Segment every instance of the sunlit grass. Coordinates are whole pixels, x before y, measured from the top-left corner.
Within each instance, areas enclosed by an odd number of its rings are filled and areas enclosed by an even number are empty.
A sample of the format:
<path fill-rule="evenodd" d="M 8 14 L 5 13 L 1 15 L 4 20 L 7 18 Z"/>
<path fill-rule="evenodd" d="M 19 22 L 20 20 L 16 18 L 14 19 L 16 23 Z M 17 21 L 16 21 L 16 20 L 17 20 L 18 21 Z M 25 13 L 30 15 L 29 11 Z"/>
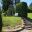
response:
<path fill-rule="evenodd" d="M 32 18 L 32 13 L 27 13 L 27 18 L 28 16 L 31 20 Z"/>
<path fill-rule="evenodd" d="M 18 23 L 21 23 L 21 17 L 9 16 L 11 17 L 5 16 L 2 17 L 3 26 L 10 25 L 10 26 L 14 26 Z"/>

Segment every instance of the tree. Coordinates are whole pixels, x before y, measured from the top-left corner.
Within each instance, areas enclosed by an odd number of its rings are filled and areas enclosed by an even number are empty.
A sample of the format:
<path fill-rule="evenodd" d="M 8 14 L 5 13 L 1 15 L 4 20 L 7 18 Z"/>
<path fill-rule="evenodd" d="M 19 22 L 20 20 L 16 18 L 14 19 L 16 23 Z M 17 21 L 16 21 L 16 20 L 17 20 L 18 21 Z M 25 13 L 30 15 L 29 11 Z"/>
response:
<path fill-rule="evenodd" d="M 0 13 L 0 32 L 1 32 L 2 28 L 2 18 Z"/>
<path fill-rule="evenodd" d="M 9 16 L 13 16 L 15 12 L 15 10 L 13 6 L 11 5 L 10 5 L 7 11 L 7 15 Z"/>
<path fill-rule="evenodd" d="M 2 0 L 3 2 L 3 6 L 4 12 L 8 10 L 8 6 L 11 4 L 13 4 L 11 0 Z"/>
<path fill-rule="evenodd" d="M 32 12 L 32 2 L 29 6 L 30 12 L 31 14 Z"/>
<path fill-rule="evenodd" d="M 29 7 L 28 9 L 28 13 L 32 13 L 32 11 Z"/>
<path fill-rule="evenodd" d="M 1 8 L 0 10 L 0 32 L 2 31 L 2 21 L 1 12 Z"/>
<path fill-rule="evenodd" d="M 2 31 L 2 19 L 1 15 L 2 11 L 2 4 L 0 2 L 0 32 Z"/>
<path fill-rule="evenodd" d="M 3 12 L 5 12 L 5 15 L 9 14 L 9 15 L 12 15 L 12 12 L 15 12 L 13 11 L 14 8 L 9 6 L 13 6 L 13 1 L 12 0 L 2 0 L 3 1 Z M 9 7 L 11 8 L 9 9 Z M 9 11 L 8 11 L 9 10 Z M 8 12 L 8 13 L 7 13 Z"/>
<path fill-rule="evenodd" d="M 20 13 L 19 14 L 19 16 L 27 17 L 27 12 L 28 12 L 27 8 L 28 10 L 27 6 L 28 7 L 26 2 L 23 2 L 16 4 L 16 12 Z"/>
<path fill-rule="evenodd" d="M 32 11 L 32 2 L 29 6 L 29 7 Z"/>

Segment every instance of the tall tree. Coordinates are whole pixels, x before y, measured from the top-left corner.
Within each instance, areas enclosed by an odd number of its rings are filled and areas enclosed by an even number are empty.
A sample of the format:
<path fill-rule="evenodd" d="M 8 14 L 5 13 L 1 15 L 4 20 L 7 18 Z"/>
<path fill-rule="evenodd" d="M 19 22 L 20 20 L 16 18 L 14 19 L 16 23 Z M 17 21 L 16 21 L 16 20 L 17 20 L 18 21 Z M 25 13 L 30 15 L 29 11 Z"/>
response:
<path fill-rule="evenodd" d="M 2 32 L 2 19 L 1 15 L 2 11 L 2 5 L 0 1 L 0 32 Z"/>
<path fill-rule="evenodd" d="M 27 8 L 28 10 L 27 6 L 28 7 L 26 2 L 23 2 L 16 4 L 16 12 L 20 13 L 19 14 L 19 16 L 27 17 L 27 12 L 28 12 Z"/>
<path fill-rule="evenodd" d="M 2 21 L 1 12 L 1 8 L 0 10 L 0 32 L 2 31 Z"/>
<path fill-rule="evenodd" d="M 13 6 L 11 5 L 10 5 L 7 11 L 7 15 L 9 16 L 13 16 L 15 12 L 15 10 Z"/>
<path fill-rule="evenodd" d="M 29 7 L 32 11 L 32 2 L 29 6 Z"/>
<path fill-rule="evenodd" d="M 0 13 L 0 32 L 1 32 L 2 28 L 2 18 Z"/>
<path fill-rule="evenodd" d="M 7 11 L 9 5 L 13 3 L 12 2 L 11 0 L 2 0 L 3 2 L 3 6 L 4 12 Z"/>
<path fill-rule="evenodd" d="M 32 2 L 29 6 L 30 12 L 31 14 L 32 12 Z"/>

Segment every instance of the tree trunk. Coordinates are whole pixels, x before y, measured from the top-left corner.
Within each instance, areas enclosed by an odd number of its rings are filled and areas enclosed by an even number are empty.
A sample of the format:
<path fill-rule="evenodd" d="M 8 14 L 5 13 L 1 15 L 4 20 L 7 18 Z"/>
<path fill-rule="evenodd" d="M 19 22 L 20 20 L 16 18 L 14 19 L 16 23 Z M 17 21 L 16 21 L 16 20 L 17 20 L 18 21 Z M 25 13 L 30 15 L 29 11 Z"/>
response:
<path fill-rule="evenodd" d="M 0 13 L 0 32 L 2 31 L 2 18 Z"/>

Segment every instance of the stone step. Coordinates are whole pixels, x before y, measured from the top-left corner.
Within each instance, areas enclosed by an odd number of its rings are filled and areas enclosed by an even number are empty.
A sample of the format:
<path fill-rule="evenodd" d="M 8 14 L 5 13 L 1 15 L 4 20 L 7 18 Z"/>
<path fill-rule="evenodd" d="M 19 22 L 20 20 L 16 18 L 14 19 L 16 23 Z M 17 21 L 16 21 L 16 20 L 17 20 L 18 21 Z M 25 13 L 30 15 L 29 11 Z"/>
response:
<path fill-rule="evenodd" d="M 26 29 L 30 29 L 31 31 L 31 28 L 24 28 Z"/>
<path fill-rule="evenodd" d="M 28 26 L 24 26 L 27 27 L 32 27 L 30 25 L 26 25 Z"/>
<path fill-rule="evenodd" d="M 31 30 L 32 28 L 31 26 L 25 26 L 25 29 Z"/>
<path fill-rule="evenodd" d="M 26 28 L 24 29 L 31 30 L 32 28 Z"/>

